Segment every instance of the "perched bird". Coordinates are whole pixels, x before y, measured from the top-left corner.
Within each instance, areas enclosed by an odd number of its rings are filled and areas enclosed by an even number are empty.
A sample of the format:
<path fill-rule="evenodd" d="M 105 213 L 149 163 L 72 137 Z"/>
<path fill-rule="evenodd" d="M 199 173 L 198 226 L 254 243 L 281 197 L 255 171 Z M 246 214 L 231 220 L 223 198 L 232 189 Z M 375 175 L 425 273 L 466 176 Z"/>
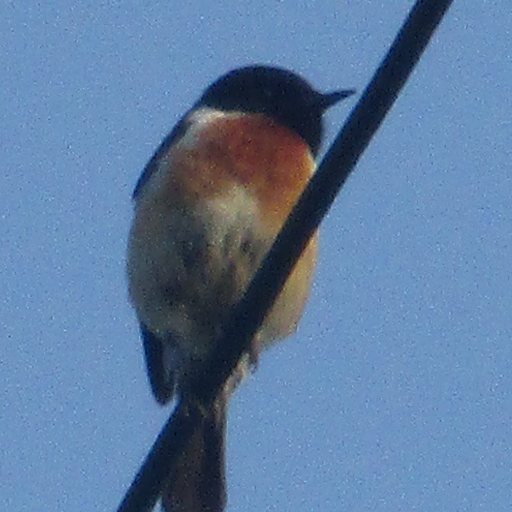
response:
<path fill-rule="evenodd" d="M 157 401 L 163 405 L 175 397 L 186 403 L 195 402 L 194 383 L 206 362 L 217 350 L 223 326 L 233 307 L 241 297 L 314 171 L 322 136 L 322 116 L 327 109 L 355 91 L 345 90 L 324 94 L 316 91 L 300 76 L 284 69 L 257 65 L 233 70 L 210 85 L 162 143 L 143 171 L 134 191 L 135 213 L 129 237 L 127 267 L 130 299 L 139 320 L 150 384 Z M 306 248 L 252 344 L 250 352 L 243 358 L 220 396 L 208 406 L 207 417 L 178 458 L 161 498 L 166 512 L 221 512 L 225 505 L 224 444 L 227 402 L 238 383 L 266 346 L 293 333 L 302 314 L 311 284 L 317 253 L 316 234 Z"/>

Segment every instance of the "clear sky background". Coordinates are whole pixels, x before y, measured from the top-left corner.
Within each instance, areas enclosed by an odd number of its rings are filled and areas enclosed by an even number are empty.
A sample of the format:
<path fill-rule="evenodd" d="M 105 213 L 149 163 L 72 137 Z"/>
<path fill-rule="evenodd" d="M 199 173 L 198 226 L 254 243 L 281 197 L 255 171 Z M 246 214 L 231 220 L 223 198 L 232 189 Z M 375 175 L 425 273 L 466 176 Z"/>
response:
<path fill-rule="evenodd" d="M 312 298 L 297 335 L 264 356 L 259 371 L 240 388 L 230 411 L 228 459 L 230 511 L 510 512 L 512 505 L 512 7 L 510 0 L 475 2 L 456 0 L 435 39 L 323 225 L 322 250 Z M 155 405 L 147 384 L 136 320 L 127 302 L 124 268 L 126 238 L 131 216 L 130 194 L 142 168 L 164 136 L 212 80 L 233 67 L 257 62 L 281 65 L 301 73 L 320 89 L 365 88 L 413 1 L 260 0 L 256 1 L 1 1 L 0 6 L 0 277 L 0 510 L 12 512 L 114 511 L 170 411 Z M 330 111 L 328 136 L 332 137 L 358 99 L 350 99 Z"/>

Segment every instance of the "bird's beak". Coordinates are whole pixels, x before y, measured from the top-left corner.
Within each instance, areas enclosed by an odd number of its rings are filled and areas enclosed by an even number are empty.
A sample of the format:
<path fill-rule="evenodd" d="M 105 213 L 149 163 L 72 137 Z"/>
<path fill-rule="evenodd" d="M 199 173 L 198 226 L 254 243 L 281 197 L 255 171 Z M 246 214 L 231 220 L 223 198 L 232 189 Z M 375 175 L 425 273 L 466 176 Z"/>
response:
<path fill-rule="evenodd" d="M 353 89 L 349 89 L 347 90 L 343 90 L 322 94 L 320 95 L 318 103 L 319 108 L 324 111 L 331 107 L 338 102 L 349 97 L 357 92 Z"/>

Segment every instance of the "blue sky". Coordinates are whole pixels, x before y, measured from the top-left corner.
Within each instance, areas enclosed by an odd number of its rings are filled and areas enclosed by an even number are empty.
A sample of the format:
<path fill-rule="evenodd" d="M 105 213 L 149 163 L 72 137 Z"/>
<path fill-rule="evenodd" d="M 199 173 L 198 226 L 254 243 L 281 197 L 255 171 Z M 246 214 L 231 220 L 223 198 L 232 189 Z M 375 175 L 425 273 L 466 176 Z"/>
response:
<path fill-rule="evenodd" d="M 509 1 L 455 2 L 428 50 L 322 227 L 322 253 L 310 303 L 296 336 L 264 355 L 259 371 L 241 387 L 231 406 L 228 445 L 230 511 L 452 511 L 509 512 L 512 508 L 512 231 L 512 94 L 512 6 Z M 114 511 L 169 412 L 155 405 L 147 385 L 136 322 L 127 302 L 124 263 L 126 238 L 131 216 L 130 194 L 138 175 L 160 141 L 208 83 L 234 66 L 260 62 L 285 66 L 303 74 L 319 89 L 350 88 L 364 89 L 413 2 L 321 1 L 200 2 L 74 1 L 35 2 L 4 0 L 0 5 L 1 196 L 0 299 L 0 509 L 12 511 Z M 328 136 L 332 137 L 356 102 L 353 98 L 330 111 Z"/>

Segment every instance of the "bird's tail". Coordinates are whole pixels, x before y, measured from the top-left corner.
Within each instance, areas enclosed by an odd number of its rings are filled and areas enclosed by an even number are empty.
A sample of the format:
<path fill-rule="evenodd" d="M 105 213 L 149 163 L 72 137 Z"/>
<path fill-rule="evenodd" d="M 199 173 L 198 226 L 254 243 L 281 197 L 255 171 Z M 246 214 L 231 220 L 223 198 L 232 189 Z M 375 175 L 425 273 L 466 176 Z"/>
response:
<path fill-rule="evenodd" d="M 165 512 L 223 512 L 226 503 L 225 462 L 225 437 L 227 406 L 228 395 L 222 392 L 204 415 L 201 422 L 177 459 L 171 471 L 169 480 L 162 494 L 162 504 Z"/>

